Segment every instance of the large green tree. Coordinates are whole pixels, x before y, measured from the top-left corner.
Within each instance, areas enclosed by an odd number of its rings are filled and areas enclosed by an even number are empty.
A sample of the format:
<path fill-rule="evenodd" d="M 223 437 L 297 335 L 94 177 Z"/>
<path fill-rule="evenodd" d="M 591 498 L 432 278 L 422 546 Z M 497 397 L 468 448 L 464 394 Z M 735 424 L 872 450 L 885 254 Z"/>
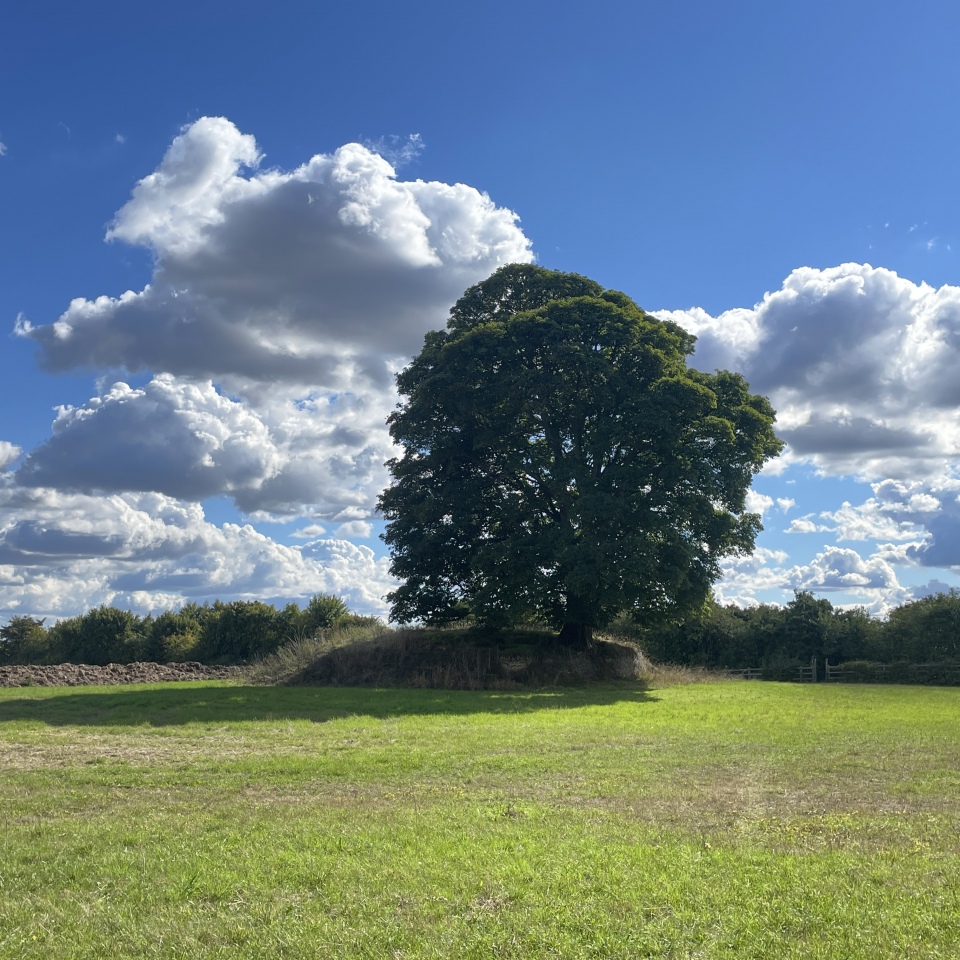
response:
<path fill-rule="evenodd" d="M 751 551 L 761 519 L 745 510 L 745 497 L 754 473 L 782 448 L 773 431 L 774 412 L 765 398 L 751 395 L 744 378 L 726 371 L 708 375 L 686 366 L 695 339 L 680 327 L 645 314 L 629 297 L 578 275 L 554 272 L 530 265 L 510 265 L 467 291 L 452 310 L 446 331 L 428 333 L 422 351 L 397 378 L 404 402 L 387 421 L 402 455 L 388 463 L 394 480 L 380 499 L 394 574 L 404 582 L 390 597 L 393 620 L 439 622 L 468 612 L 487 623 L 508 623 L 534 618 L 554 623 L 564 643 L 589 644 L 593 631 L 627 608 L 652 617 L 678 615 L 704 602 L 724 556 Z"/>

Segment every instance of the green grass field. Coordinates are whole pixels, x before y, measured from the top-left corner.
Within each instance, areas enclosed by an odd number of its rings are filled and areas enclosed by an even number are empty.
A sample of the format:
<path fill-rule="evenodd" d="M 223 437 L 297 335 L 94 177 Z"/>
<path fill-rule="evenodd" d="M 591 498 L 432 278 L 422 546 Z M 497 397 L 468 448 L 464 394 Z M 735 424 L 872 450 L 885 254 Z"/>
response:
<path fill-rule="evenodd" d="M 955 958 L 960 956 L 960 689 L 727 683 L 640 690 L 628 686 L 526 693 L 244 687 L 210 683 L 103 688 L 0 690 L 0 958 L 639 958 Z"/>

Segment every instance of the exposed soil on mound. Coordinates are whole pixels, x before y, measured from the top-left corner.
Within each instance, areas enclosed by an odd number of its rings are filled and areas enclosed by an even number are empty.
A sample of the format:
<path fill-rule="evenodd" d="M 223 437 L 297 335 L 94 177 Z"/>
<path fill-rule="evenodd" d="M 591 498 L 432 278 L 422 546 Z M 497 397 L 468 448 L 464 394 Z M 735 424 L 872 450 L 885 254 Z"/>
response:
<path fill-rule="evenodd" d="M 66 664 L 43 666 L 28 665 L 20 666 L 0 666 L 0 687 L 113 685 L 175 681 L 221 679 L 238 676 L 244 668 L 236 666 L 207 666 L 197 662 L 170 663 L 137 662 L 129 664 L 110 664 L 106 665 Z"/>

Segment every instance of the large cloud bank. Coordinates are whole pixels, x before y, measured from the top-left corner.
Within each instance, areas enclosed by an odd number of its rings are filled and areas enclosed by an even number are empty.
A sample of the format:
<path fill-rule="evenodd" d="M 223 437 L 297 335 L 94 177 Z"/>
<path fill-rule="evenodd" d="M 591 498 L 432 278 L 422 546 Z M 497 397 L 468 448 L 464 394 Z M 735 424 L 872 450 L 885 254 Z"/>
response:
<path fill-rule="evenodd" d="M 51 371 L 79 367 L 144 370 L 215 379 L 235 377 L 273 383 L 281 379 L 315 387 L 349 385 L 359 373 L 379 383 L 389 379 L 389 359 L 410 357 L 426 331 L 443 325 L 449 305 L 470 285 L 505 263 L 531 260 L 530 246 L 512 214 L 469 185 L 399 180 L 388 162 L 359 144 L 347 144 L 330 155 L 317 155 L 292 172 L 259 169 L 262 161 L 254 139 L 223 118 L 201 118 L 174 140 L 157 171 L 140 181 L 108 231 L 107 238 L 149 247 L 155 254 L 154 278 L 142 291 L 74 301 L 55 323 L 37 327 L 22 321 L 19 332 L 39 343 L 42 363 Z"/>
<path fill-rule="evenodd" d="M 872 485 L 873 495 L 862 502 L 792 519 L 788 532 L 834 536 L 838 542 L 873 542 L 876 551 L 865 559 L 848 546 L 828 546 L 808 564 L 791 568 L 777 567 L 778 558 L 766 557 L 767 572 L 777 582 L 799 589 L 854 592 L 880 611 L 908 596 L 897 580 L 892 563 L 939 568 L 960 568 L 960 481 L 957 477 L 960 448 L 960 287 L 946 285 L 938 289 L 909 281 L 886 269 L 851 263 L 828 269 L 799 268 L 752 309 L 735 309 L 714 317 L 701 310 L 663 311 L 657 315 L 677 321 L 699 337 L 693 363 L 704 369 L 726 368 L 742 371 L 755 389 L 770 396 L 778 412 L 779 432 L 789 445 L 786 455 L 773 468 L 782 472 L 792 464 L 811 463 L 822 476 L 850 476 Z M 762 582 L 748 564 L 730 564 L 727 583 L 729 593 Z"/>
<path fill-rule="evenodd" d="M 269 168 L 255 140 L 223 118 L 202 118 L 176 136 L 156 170 L 141 180 L 106 232 L 108 241 L 146 247 L 153 255 L 152 277 L 142 289 L 73 301 L 55 322 L 17 321 L 17 334 L 35 344 L 45 370 L 89 369 L 102 376 L 102 388 L 84 404 L 59 407 L 48 440 L 28 452 L 0 439 L 0 616 L 15 612 L 62 615 L 100 601 L 150 609 L 204 596 L 286 598 L 327 589 L 345 595 L 357 609 L 380 613 L 390 584 L 386 562 L 353 540 L 368 538 L 391 447 L 383 420 L 396 401 L 392 376 L 419 348 L 425 331 L 443 326 L 449 307 L 464 289 L 505 263 L 532 260 L 531 248 L 514 215 L 471 186 L 401 179 L 388 161 L 364 145 L 348 144 L 287 171 Z M 758 304 L 712 316 L 699 309 L 658 312 L 698 335 L 695 366 L 738 370 L 773 401 L 789 451 L 768 473 L 806 465 L 826 476 L 852 476 L 872 487 L 863 501 L 806 514 L 790 497 L 754 493 L 751 506 L 794 535 L 820 538 L 803 563 L 770 546 L 728 562 L 720 596 L 743 601 L 769 590 L 808 589 L 854 595 L 879 611 L 910 596 L 896 576 L 904 566 L 960 569 L 960 417 L 960 287 L 930 288 L 868 264 L 846 264 L 830 269 L 799 268 Z M 300 520 L 286 547 L 245 523 L 213 525 L 201 507 L 208 498 L 227 498 L 249 520 Z"/>
<path fill-rule="evenodd" d="M 205 521 L 202 506 L 151 493 L 92 496 L 21 487 L 0 476 L 0 609 L 7 615 L 68 616 L 101 602 L 146 611 L 173 607 L 186 600 L 212 597 L 275 600 L 329 591 L 344 596 L 354 609 L 380 612 L 383 594 L 391 588 L 386 559 L 377 559 L 370 548 L 340 539 L 315 539 L 298 548 L 281 545 L 248 525 L 226 523 L 218 527 Z"/>
<path fill-rule="evenodd" d="M 756 390 L 770 396 L 778 412 L 779 432 L 791 447 L 787 460 L 809 459 L 827 473 L 855 475 L 864 478 L 939 476 L 953 467 L 960 444 L 960 421 L 956 416 L 960 392 L 960 287 L 944 286 L 939 289 L 911 282 L 886 269 L 858 264 L 847 264 L 827 270 L 796 269 L 781 286 L 752 309 L 735 309 L 713 317 L 700 310 L 658 312 L 658 316 L 676 321 L 699 336 L 693 363 L 704 369 L 726 368 L 743 372 Z"/>
<path fill-rule="evenodd" d="M 392 453 L 383 420 L 396 401 L 392 375 L 419 349 L 425 332 L 443 326 L 449 308 L 463 291 L 505 263 L 532 260 L 531 249 L 513 214 L 470 185 L 401 180 L 387 160 L 357 143 L 312 158 L 291 172 L 267 168 L 255 140 L 221 117 L 194 122 L 173 140 L 157 170 L 139 182 L 107 231 L 107 240 L 144 246 L 154 254 L 153 276 L 142 290 L 73 301 L 55 322 L 39 325 L 21 317 L 15 332 L 37 344 L 40 366 L 51 372 L 74 369 L 148 374 L 142 387 L 117 378 L 83 405 L 59 407 L 49 439 L 21 458 L 21 449 L 0 440 L 0 471 L 21 462 L 0 486 L 0 612 L 68 613 L 100 601 L 150 608 L 197 596 L 302 597 L 320 589 L 342 593 L 362 611 L 381 612 L 389 583 L 385 562 L 348 540 L 311 538 L 293 547 L 280 545 L 249 526 L 208 524 L 199 501 L 225 496 L 253 520 L 307 518 L 335 524 L 343 536 L 369 537 L 376 496 L 387 480 L 383 463 Z"/>

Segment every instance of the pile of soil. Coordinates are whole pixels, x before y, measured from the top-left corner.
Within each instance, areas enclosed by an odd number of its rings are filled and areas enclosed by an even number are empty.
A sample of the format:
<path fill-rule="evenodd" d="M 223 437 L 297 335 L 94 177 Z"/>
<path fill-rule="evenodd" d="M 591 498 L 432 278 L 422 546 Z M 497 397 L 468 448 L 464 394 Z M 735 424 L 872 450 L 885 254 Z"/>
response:
<path fill-rule="evenodd" d="M 89 665 L 83 664 L 0 666 L 0 687 L 113 685 L 137 683 L 152 683 L 174 681 L 220 679 L 234 677 L 241 673 L 244 668 L 237 666 L 207 666 L 197 662 L 169 663 L 136 662 L 129 664 Z"/>

